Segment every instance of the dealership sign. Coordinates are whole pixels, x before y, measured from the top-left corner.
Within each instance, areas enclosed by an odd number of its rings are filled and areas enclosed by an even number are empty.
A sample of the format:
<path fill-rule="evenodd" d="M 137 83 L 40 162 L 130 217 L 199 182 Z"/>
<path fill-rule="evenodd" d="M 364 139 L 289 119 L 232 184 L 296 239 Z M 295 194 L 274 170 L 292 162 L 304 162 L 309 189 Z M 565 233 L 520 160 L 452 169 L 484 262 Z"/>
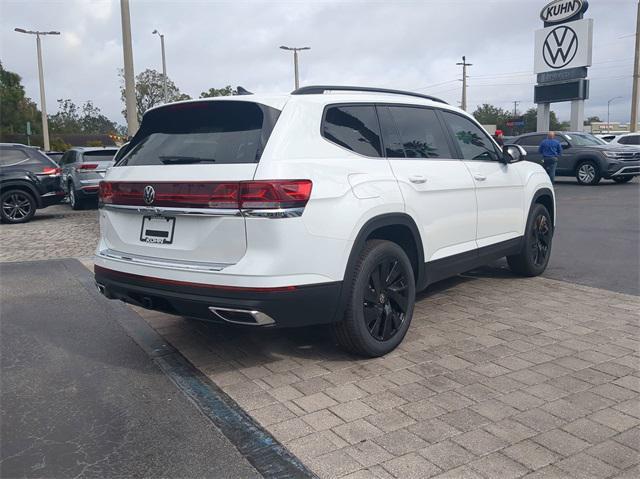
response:
<path fill-rule="evenodd" d="M 541 10 L 540 17 L 545 24 L 555 24 L 565 22 L 582 13 L 587 9 L 587 2 L 580 0 L 554 0 L 548 4 Z"/>
<path fill-rule="evenodd" d="M 590 66 L 592 61 L 593 19 L 583 19 L 540 29 L 535 32 L 535 43 L 534 74 L 565 69 Z"/>

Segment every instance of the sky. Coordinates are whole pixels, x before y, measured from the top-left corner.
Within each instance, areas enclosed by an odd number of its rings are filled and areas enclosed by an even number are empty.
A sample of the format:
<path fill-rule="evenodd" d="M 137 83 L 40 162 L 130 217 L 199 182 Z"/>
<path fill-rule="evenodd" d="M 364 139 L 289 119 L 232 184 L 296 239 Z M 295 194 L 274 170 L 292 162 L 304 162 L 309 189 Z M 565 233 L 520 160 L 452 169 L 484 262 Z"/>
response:
<path fill-rule="evenodd" d="M 412 90 L 441 97 L 449 103 L 459 105 L 461 93 L 461 67 L 455 65 L 465 55 L 469 64 L 468 111 L 473 111 L 478 104 L 489 103 L 512 111 L 517 100 L 519 113 L 533 106 L 533 52 L 534 31 L 543 27 L 538 15 L 546 0 L 287 1 L 131 0 L 131 18 L 135 74 L 149 68 L 161 71 L 160 39 L 151 33 L 156 28 L 165 35 L 168 75 L 182 91 L 194 97 L 211 87 L 242 86 L 255 93 L 287 93 L 293 89 L 292 53 L 278 49 L 280 45 L 311 47 L 300 54 L 300 85 L 323 84 L 359 85 Z M 15 27 L 36 30 L 59 30 L 62 36 L 42 38 L 48 113 L 57 111 L 57 99 L 68 98 L 79 104 L 89 99 L 111 119 L 124 125 L 118 71 L 123 65 L 120 1 L 63 0 L 59 1 L 0 0 L 0 60 L 5 68 L 20 74 L 29 97 L 39 102 L 35 37 L 13 32 Z M 590 98 L 585 105 L 585 117 L 595 115 L 606 121 L 608 100 L 616 96 L 610 107 L 611 121 L 629 122 L 637 0 L 590 0 L 586 17 L 594 19 L 593 66 L 589 69 Z M 570 103 L 558 103 L 551 105 L 561 120 L 569 120 Z"/>

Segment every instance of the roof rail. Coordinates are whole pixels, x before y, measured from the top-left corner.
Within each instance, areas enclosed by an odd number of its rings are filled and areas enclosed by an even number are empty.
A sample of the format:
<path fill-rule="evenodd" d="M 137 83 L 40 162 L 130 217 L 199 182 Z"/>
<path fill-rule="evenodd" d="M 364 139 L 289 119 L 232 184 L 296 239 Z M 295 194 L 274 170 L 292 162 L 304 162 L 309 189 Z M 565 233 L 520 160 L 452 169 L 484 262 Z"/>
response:
<path fill-rule="evenodd" d="M 448 103 L 439 98 L 428 95 L 407 91 L 372 87 L 345 86 L 327 85 L 315 85 L 311 86 L 307 86 L 296 89 L 290 94 L 294 95 L 317 94 L 322 94 L 328 91 L 346 91 L 371 92 L 393 94 L 417 97 L 446 104 Z"/>

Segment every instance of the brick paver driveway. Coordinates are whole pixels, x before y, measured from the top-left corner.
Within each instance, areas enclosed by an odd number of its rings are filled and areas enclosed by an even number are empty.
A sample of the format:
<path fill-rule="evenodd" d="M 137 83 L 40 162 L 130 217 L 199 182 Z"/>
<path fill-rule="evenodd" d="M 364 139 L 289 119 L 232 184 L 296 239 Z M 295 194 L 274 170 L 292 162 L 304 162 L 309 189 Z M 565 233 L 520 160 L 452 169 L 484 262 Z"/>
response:
<path fill-rule="evenodd" d="M 405 341 L 395 352 L 383 358 L 363 360 L 343 353 L 335 347 L 325 327 L 300 330 L 257 330 L 218 326 L 138 309 L 141 316 L 321 477 L 384 478 L 462 477 L 466 478 L 567 477 L 583 478 L 640 477 L 640 347 L 640 298 L 543 278 L 521 279 L 499 270 L 486 270 L 447 281 L 419 297 L 413 322 Z M 0 227 L 3 260 L 32 259 L 44 255 L 88 256 L 93 251 L 88 239 L 95 235 L 95 211 L 59 218 L 44 218 L 19 229 Z M 38 248 L 30 247 L 25 235 L 37 235 Z M 93 232 L 87 230 L 93 220 Z"/>

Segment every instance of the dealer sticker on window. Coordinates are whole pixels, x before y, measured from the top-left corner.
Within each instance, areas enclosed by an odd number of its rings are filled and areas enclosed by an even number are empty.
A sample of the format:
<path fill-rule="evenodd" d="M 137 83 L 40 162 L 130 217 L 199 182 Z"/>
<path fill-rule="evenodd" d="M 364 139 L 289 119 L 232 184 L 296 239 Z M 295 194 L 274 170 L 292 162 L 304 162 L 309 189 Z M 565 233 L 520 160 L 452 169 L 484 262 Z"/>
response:
<path fill-rule="evenodd" d="M 140 240 L 147 243 L 164 244 L 170 244 L 173 242 L 173 238 L 175 225 L 175 217 L 144 216 L 143 219 Z"/>

